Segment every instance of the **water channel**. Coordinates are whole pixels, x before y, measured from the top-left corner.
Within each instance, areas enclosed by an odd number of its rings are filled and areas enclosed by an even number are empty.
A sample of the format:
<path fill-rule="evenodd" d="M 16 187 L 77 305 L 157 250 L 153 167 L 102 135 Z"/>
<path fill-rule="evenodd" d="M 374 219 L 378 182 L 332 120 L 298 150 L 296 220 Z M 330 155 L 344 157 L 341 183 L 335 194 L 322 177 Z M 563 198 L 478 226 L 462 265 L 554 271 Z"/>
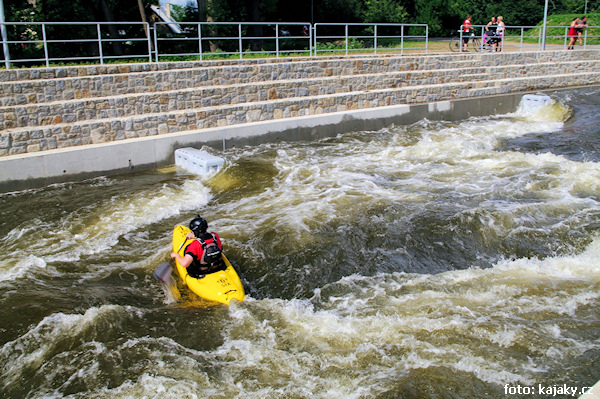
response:
<path fill-rule="evenodd" d="M 549 93 L 556 102 L 535 112 L 472 118 L 457 122 L 422 121 L 409 126 L 393 126 L 377 131 L 353 132 L 313 142 L 277 143 L 225 151 L 226 167 L 216 175 L 206 179 L 171 168 L 0 195 L 0 398 L 461 398 L 548 397 L 546 387 L 591 387 L 600 377 L 600 129 L 600 88 L 591 88 Z M 244 302 L 226 306 L 207 306 L 180 284 L 182 299 L 174 302 L 154 279 L 151 271 L 168 257 L 172 228 L 200 213 L 222 237 L 228 257 L 239 272 L 248 296 Z"/>

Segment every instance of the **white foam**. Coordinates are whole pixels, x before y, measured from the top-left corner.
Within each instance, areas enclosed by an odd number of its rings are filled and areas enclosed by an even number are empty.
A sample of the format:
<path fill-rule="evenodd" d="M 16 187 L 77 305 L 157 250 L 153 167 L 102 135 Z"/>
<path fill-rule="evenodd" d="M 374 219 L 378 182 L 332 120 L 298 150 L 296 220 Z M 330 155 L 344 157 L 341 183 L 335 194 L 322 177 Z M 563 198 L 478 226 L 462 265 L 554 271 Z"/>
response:
<path fill-rule="evenodd" d="M 97 319 L 121 311 L 132 311 L 133 309 L 125 310 L 119 306 L 108 305 L 97 308 L 90 308 L 83 314 L 71 314 L 57 313 L 46 317 L 37 325 L 33 327 L 23 335 L 15 340 L 5 343 L 0 350 L 0 370 L 6 384 L 16 384 L 26 370 L 34 370 L 39 368 L 59 351 L 62 340 L 74 339 L 96 323 Z"/>
<path fill-rule="evenodd" d="M 58 261 L 76 261 L 82 256 L 106 251 L 118 243 L 119 238 L 142 227 L 176 215 L 183 211 L 201 208 L 209 202 L 213 195 L 201 180 L 188 180 L 180 187 L 164 186 L 161 190 L 143 193 L 138 193 L 114 197 L 107 203 L 79 210 L 75 213 L 67 215 L 54 223 L 49 223 L 39 220 L 14 229 L 2 239 L 3 255 L 0 255 L 0 280 L 8 280 L 21 277 L 45 264 Z M 35 240 L 23 240 L 35 236 Z"/>

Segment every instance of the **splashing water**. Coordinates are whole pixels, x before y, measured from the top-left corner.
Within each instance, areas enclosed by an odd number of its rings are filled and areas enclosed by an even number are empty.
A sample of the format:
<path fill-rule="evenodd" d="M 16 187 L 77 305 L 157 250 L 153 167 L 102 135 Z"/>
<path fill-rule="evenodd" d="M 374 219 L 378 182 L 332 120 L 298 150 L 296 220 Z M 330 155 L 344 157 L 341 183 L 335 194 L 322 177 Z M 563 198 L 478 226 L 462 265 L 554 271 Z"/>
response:
<path fill-rule="evenodd" d="M 596 383 L 599 354 L 600 238 L 600 130 L 595 121 L 600 91 L 591 89 L 553 93 L 554 103 L 534 112 L 473 118 L 456 123 L 427 121 L 370 132 L 356 132 L 309 143 L 278 143 L 227 151 L 225 170 L 206 180 L 173 169 L 0 195 L 3 237 L 0 241 L 1 391 L 3 397 L 140 397 L 359 398 L 382 397 L 506 397 L 505 387 L 565 385 L 582 388 Z M 189 221 L 198 212 L 223 239 L 227 255 L 241 275 L 249 297 L 229 307 L 203 307 L 179 281 L 180 300 L 169 298 L 152 276 L 152 270 L 167 257 L 173 225 Z M 529 397 L 546 397 L 538 391 Z"/>

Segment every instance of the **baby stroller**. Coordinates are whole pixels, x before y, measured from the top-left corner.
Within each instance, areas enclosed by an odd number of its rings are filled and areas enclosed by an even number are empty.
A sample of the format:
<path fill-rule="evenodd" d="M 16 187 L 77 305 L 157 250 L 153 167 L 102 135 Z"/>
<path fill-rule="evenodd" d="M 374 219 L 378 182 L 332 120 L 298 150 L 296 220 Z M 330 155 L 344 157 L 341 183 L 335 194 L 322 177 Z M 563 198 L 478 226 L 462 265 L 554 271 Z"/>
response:
<path fill-rule="evenodd" d="M 482 50 L 486 50 L 491 52 L 495 50 L 500 40 L 500 39 L 496 31 L 489 30 L 489 31 L 484 32 L 482 43 Z"/>

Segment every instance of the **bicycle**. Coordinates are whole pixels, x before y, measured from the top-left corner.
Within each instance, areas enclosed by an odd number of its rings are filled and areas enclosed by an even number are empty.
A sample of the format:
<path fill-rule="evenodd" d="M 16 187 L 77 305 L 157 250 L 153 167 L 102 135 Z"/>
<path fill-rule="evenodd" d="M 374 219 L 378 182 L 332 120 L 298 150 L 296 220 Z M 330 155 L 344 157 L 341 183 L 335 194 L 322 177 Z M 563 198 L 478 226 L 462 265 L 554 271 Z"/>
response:
<path fill-rule="evenodd" d="M 467 51 L 471 50 L 477 52 L 481 50 L 481 42 L 479 38 L 474 36 L 474 33 L 471 33 L 468 41 L 466 50 L 463 49 L 463 42 L 460 35 L 454 37 L 450 40 L 449 45 L 451 51 L 454 52 Z"/>

